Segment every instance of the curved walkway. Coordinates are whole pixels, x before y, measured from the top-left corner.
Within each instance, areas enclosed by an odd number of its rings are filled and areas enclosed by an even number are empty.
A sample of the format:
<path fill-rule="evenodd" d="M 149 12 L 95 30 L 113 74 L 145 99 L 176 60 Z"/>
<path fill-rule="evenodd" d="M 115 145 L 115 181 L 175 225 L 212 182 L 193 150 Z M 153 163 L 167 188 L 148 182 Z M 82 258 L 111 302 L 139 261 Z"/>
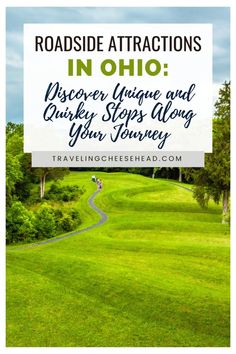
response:
<path fill-rule="evenodd" d="M 85 232 L 100 226 L 106 222 L 107 218 L 108 218 L 106 213 L 105 213 L 101 210 L 94 204 L 94 200 L 97 195 L 100 191 L 99 189 L 92 194 L 88 200 L 88 203 L 90 207 L 98 213 L 101 217 L 101 219 L 95 224 L 89 226 L 83 229 L 76 231 L 74 231 L 62 236 L 56 237 L 50 239 L 46 239 L 36 243 L 23 245 L 20 247 L 12 248 L 11 251 L 17 250 L 21 250 L 31 248 L 45 244 L 47 244 L 59 241 Z M 188 191 L 193 192 L 192 189 L 185 187 L 173 182 L 168 182 L 170 183 L 184 189 Z"/>
<path fill-rule="evenodd" d="M 17 250 L 21 250 L 29 248 L 31 248 L 45 244 L 56 242 L 60 240 L 65 239 L 69 237 L 75 236 L 100 226 L 105 223 L 107 219 L 107 215 L 94 204 L 94 199 L 100 191 L 101 190 L 98 190 L 92 194 L 88 200 L 88 203 L 90 207 L 98 213 L 101 217 L 101 218 L 97 223 L 80 230 L 71 232 L 65 235 L 44 240 L 33 244 L 27 245 L 21 247 L 13 248 L 12 251 Z"/>

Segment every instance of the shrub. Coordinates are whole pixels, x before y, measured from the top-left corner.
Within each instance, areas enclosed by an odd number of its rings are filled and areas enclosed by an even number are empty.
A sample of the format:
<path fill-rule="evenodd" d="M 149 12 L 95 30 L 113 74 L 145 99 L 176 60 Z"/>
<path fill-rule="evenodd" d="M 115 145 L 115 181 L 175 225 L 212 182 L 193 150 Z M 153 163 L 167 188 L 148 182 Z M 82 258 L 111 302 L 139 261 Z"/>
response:
<path fill-rule="evenodd" d="M 81 224 L 81 222 L 80 215 L 78 210 L 74 208 L 70 209 L 70 212 L 69 212 L 72 218 L 72 219 L 76 221 L 77 225 Z"/>
<path fill-rule="evenodd" d="M 67 232 L 70 231 L 74 230 L 77 226 L 81 224 L 81 221 L 80 216 L 78 210 L 73 208 L 74 209 L 68 210 L 68 211 L 64 213 L 61 210 L 62 215 L 63 215 L 60 219 L 59 224 L 62 230 Z"/>
<path fill-rule="evenodd" d="M 38 210 L 34 213 L 26 209 L 26 208 L 20 201 L 15 201 L 7 210 L 7 244 L 24 241 L 27 242 L 32 241 L 35 239 L 41 239 L 50 238 L 62 232 L 68 232 L 76 229 L 81 224 L 81 220 L 79 212 L 76 208 L 69 209 L 67 208 L 54 208 L 46 203 L 41 204 Z"/>
<path fill-rule="evenodd" d="M 74 227 L 74 222 L 70 215 L 66 214 L 64 214 L 60 222 L 60 225 L 63 231 L 72 231 Z"/>
<path fill-rule="evenodd" d="M 41 205 L 39 209 L 36 213 L 35 220 L 35 226 L 38 240 L 39 239 L 46 238 L 50 238 L 56 235 L 56 223 L 55 216 L 53 208 L 46 203 L 45 203 Z"/>
<path fill-rule="evenodd" d="M 54 210 L 54 214 L 56 225 L 59 225 L 61 220 L 63 216 L 63 210 L 62 208 L 58 209 L 60 208 L 55 208 Z"/>
<path fill-rule="evenodd" d="M 45 199 L 50 200 L 55 200 L 59 201 L 59 200 L 67 202 L 73 200 L 74 200 L 80 196 L 84 193 L 84 189 L 79 188 L 79 186 L 75 185 L 70 185 L 62 186 L 57 183 L 53 183 L 50 187 L 49 191 L 45 194 Z"/>

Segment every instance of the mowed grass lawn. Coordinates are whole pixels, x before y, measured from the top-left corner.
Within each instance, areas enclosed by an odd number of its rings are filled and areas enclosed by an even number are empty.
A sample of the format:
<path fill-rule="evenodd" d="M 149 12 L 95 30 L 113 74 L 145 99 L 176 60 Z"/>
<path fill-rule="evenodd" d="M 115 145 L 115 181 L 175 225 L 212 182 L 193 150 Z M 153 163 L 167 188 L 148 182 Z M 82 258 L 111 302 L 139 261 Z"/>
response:
<path fill-rule="evenodd" d="M 221 208 L 212 203 L 207 211 L 203 211 L 192 198 L 192 193 L 165 180 L 153 180 L 142 176 L 123 173 L 94 173 L 104 181 L 104 188 L 95 201 L 98 206 L 108 214 L 108 220 L 103 226 L 70 238 L 46 245 L 16 251 L 13 247 L 7 247 L 7 346 L 165 346 L 229 346 L 229 226 L 221 224 Z M 90 180 L 93 172 L 72 172 L 62 183 L 84 185 L 87 191 L 80 200 L 82 211 L 82 228 L 97 221 L 100 217 L 87 206 L 87 199 L 97 187 Z"/>

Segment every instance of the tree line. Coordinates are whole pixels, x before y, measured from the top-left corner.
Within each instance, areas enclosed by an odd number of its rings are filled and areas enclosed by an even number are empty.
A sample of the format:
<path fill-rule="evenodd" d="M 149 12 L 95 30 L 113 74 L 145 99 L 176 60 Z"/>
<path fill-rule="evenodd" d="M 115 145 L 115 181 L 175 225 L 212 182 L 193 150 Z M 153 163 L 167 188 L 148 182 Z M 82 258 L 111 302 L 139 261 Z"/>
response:
<path fill-rule="evenodd" d="M 63 168 L 31 168 L 31 155 L 23 152 L 23 124 L 8 123 L 6 129 L 6 240 L 7 244 L 19 242 L 28 242 L 51 237 L 63 233 L 68 232 L 77 228 L 81 222 L 80 216 L 78 208 L 70 208 L 66 207 L 66 203 L 77 199 L 84 193 L 84 188 L 77 186 L 60 186 L 59 180 L 69 173 L 69 169 Z M 45 188 L 46 179 L 56 181 L 52 184 L 46 193 Z"/>

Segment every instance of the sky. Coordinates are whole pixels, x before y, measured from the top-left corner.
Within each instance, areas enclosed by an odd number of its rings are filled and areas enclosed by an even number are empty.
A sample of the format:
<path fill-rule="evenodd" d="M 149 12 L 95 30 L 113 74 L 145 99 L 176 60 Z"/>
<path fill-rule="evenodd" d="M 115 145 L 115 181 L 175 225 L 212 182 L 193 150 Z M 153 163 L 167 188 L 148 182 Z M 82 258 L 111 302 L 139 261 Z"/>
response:
<path fill-rule="evenodd" d="M 177 7 L 147 8 L 109 7 L 105 8 L 99 7 L 86 8 L 78 7 L 53 8 L 47 7 L 14 7 L 6 9 L 6 109 L 7 121 L 17 122 L 23 122 L 23 24 L 26 23 L 208 23 L 213 24 L 213 94 L 215 100 L 220 86 L 224 81 L 230 80 L 230 10 L 226 7 Z"/>

